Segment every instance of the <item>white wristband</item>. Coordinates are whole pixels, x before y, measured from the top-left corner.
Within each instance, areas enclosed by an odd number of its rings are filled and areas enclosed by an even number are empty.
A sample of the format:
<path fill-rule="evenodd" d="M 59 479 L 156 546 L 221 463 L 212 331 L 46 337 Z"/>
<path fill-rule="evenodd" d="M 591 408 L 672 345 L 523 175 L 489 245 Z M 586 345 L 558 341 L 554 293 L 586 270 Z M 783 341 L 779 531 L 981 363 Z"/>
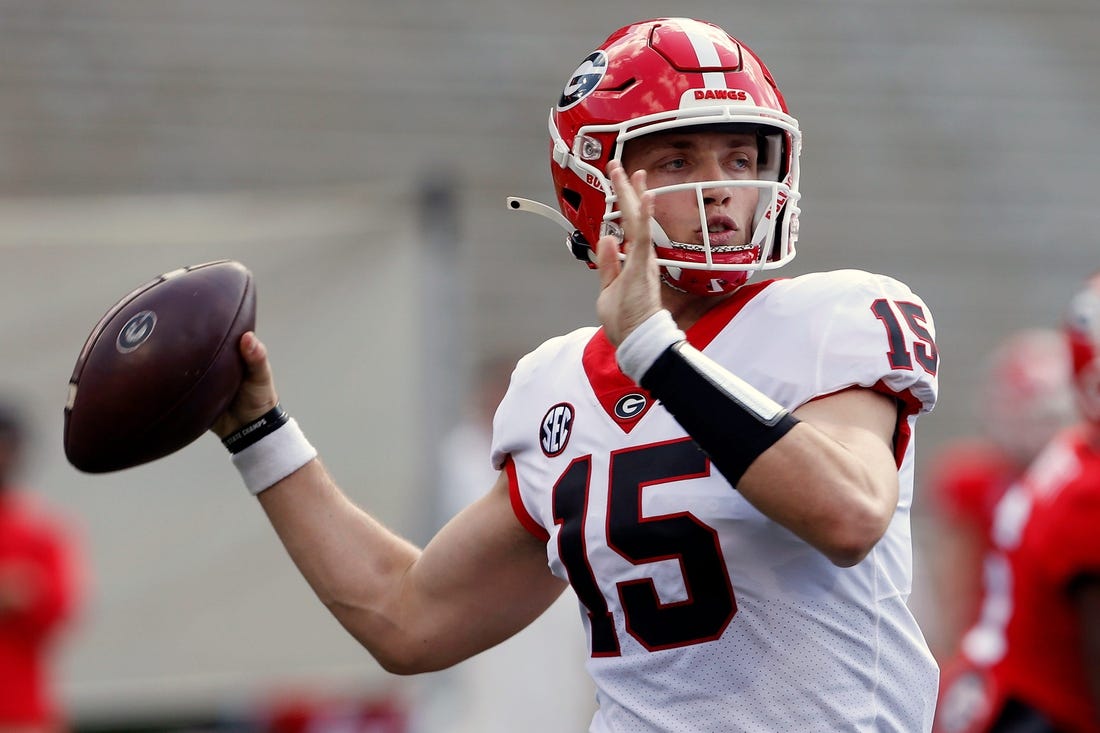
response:
<path fill-rule="evenodd" d="M 243 478 L 246 487 L 253 495 L 257 495 L 297 470 L 317 456 L 317 451 L 305 437 L 296 420 L 290 418 L 287 423 L 254 444 L 233 455 L 231 459 Z"/>
<path fill-rule="evenodd" d="M 638 383 L 657 359 L 669 346 L 685 339 L 685 334 L 676 325 L 669 311 L 663 308 L 650 316 L 623 340 L 617 348 L 616 358 L 621 370 Z"/>

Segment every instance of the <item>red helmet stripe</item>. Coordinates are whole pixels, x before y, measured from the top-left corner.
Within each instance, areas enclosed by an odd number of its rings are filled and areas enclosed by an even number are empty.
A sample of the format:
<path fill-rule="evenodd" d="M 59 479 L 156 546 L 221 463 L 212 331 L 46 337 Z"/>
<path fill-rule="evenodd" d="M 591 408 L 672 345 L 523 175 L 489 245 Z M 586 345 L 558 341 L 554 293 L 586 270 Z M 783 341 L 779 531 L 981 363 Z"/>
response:
<path fill-rule="evenodd" d="M 737 68 L 740 60 L 733 57 L 729 50 L 718 46 L 709 36 L 685 30 L 685 34 L 695 52 L 699 69 L 724 69 Z M 704 88 L 719 88 L 723 89 L 727 87 L 725 71 L 702 71 Z"/>

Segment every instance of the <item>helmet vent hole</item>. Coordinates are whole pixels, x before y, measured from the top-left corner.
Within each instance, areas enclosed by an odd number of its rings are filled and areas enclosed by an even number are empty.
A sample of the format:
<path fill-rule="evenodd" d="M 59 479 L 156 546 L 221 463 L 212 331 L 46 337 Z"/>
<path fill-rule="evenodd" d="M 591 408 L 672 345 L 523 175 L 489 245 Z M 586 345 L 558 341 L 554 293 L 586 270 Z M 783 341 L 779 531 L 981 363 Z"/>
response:
<path fill-rule="evenodd" d="M 572 209 L 579 210 L 582 202 L 582 198 L 580 193 L 571 189 L 563 188 L 562 191 L 562 198 Z"/>
<path fill-rule="evenodd" d="M 638 83 L 636 77 L 632 77 L 618 85 L 599 90 L 599 91 L 609 93 L 623 93 Z"/>

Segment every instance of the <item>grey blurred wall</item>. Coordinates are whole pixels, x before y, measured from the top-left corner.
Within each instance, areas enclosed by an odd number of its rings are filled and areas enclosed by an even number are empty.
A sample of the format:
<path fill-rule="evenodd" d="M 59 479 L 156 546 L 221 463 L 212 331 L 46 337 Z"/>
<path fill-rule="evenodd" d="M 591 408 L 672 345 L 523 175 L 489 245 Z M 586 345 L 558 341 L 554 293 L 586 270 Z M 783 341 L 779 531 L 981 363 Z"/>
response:
<path fill-rule="evenodd" d="M 413 538 L 423 534 L 432 494 L 422 458 L 453 416 L 454 398 L 423 383 L 440 375 L 460 387 L 479 356 L 527 350 L 545 338 L 594 320 L 595 275 L 571 260 L 552 224 L 505 211 L 506 194 L 550 201 L 545 117 L 569 72 L 612 30 L 632 20 L 673 13 L 717 21 L 764 56 L 805 132 L 801 254 L 783 275 L 849 266 L 894 274 L 923 295 L 936 316 L 942 360 L 942 400 L 918 432 L 922 464 L 945 442 L 977 428 L 972 396 L 985 352 L 1016 327 L 1055 325 L 1069 291 L 1100 264 L 1099 226 L 1100 6 L 1093 0 L 871 0 L 712 2 L 470 0 L 464 3 L 351 1 L 5 0 L 0 15 L 0 389 L 18 392 L 34 411 L 39 438 L 28 478 L 84 524 L 94 578 L 89 609 L 64 658 L 63 684 L 74 711 L 84 713 L 237 700 L 285 680 L 305 677 L 361 686 L 394 684 L 336 626 L 300 581 L 212 438 L 156 464 L 108 477 L 84 477 L 66 465 L 60 450 L 61 408 L 72 363 L 88 330 L 112 301 L 160 272 L 214 258 L 235 257 L 254 269 L 260 287 L 259 327 L 273 351 L 282 395 L 354 497 Z M 459 184 L 458 236 L 445 267 L 433 265 L 418 193 L 425 183 L 453 179 Z M 443 323 L 467 345 L 448 362 L 425 365 L 424 333 L 437 333 Z M 923 594 L 913 602 L 934 634 L 934 600 Z M 460 285 L 439 291 L 437 277 L 449 275 Z"/>

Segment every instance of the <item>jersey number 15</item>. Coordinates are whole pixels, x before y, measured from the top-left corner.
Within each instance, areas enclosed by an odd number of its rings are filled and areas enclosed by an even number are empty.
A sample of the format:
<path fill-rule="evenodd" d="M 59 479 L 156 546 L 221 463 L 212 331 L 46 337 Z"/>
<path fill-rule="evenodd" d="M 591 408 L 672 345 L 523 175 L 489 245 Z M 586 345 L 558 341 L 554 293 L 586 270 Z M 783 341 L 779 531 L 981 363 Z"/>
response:
<path fill-rule="evenodd" d="M 708 476 L 711 463 L 690 438 L 615 451 L 611 457 L 606 530 L 608 547 L 636 566 L 672 559 L 679 562 L 688 598 L 663 604 L 651 577 L 616 583 L 627 632 L 650 651 L 701 643 L 719 638 L 738 609 L 716 531 L 688 512 L 647 517 L 641 511 L 643 492 L 646 486 Z M 556 524 L 561 525 L 558 537 L 559 554 L 579 599 L 586 607 L 592 629 L 592 656 L 619 656 L 620 648 L 615 621 L 588 559 L 584 527 L 591 476 L 591 455 L 577 458 L 555 484 L 553 504 Z"/>

